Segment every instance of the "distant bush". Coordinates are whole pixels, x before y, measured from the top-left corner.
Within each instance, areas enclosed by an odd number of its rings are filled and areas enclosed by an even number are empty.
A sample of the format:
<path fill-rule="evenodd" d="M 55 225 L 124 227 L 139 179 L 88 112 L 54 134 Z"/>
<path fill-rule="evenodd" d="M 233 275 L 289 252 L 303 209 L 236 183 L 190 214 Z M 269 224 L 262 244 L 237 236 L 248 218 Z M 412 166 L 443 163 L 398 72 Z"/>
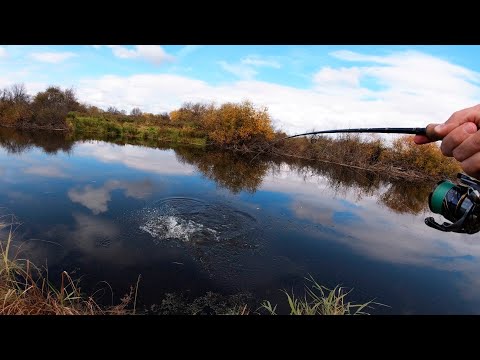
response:
<path fill-rule="evenodd" d="M 32 117 L 30 121 L 31 123 L 24 124 L 24 127 L 31 127 L 28 125 L 35 125 L 36 127 L 47 128 L 53 128 L 66 129 L 66 120 L 67 114 L 71 111 L 82 111 L 86 110 L 78 101 L 72 89 L 61 90 L 59 87 L 52 87 L 47 88 L 44 92 L 39 92 L 33 99 L 31 105 Z"/>
<path fill-rule="evenodd" d="M 13 85 L 13 86 L 0 91 L 0 124 L 10 127 L 14 127 L 18 124 L 27 120 L 31 117 L 30 100 L 30 96 L 26 92 L 24 85 Z"/>
<path fill-rule="evenodd" d="M 208 111 L 214 105 L 210 105 L 199 103 L 195 103 L 187 102 L 182 105 L 178 110 L 175 110 L 170 113 L 170 119 L 174 125 L 188 125 L 196 127 L 201 126 L 202 123 L 205 116 Z"/>
<path fill-rule="evenodd" d="M 460 165 L 455 159 L 446 157 L 442 154 L 437 144 L 432 143 L 419 146 L 414 143 L 412 136 L 404 136 L 395 140 L 390 151 L 382 153 L 381 161 L 405 170 L 420 169 L 426 173 L 435 176 L 450 176 L 461 171 Z"/>
<path fill-rule="evenodd" d="M 38 93 L 32 98 L 27 94 L 23 85 L 14 85 L 9 89 L 5 89 L 0 92 L 0 125 L 12 127 L 23 128 L 62 129 L 67 129 L 66 117 L 71 111 L 81 112 L 87 111 L 87 107 L 79 103 L 72 89 L 61 90 L 59 87 L 51 86 L 44 91 Z"/>
<path fill-rule="evenodd" d="M 210 139 L 217 144 L 223 146 L 227 145 L 236 146 L 250 144 L 254 142 L 259 142 L 264 143 L 273 140 L 274 134 L 270 117 L 266 108 L 260 109 L 256 109 L 251 102 L 246 101 L 239 104 L 233 103 L 226 103 L 217 108 L 210 106 L 202 120 L 202 124 Z"/>
<path fill-rule="evenodd" d="M 213 104 L 189 103 L 183 104 L 181 108 L 170 113 L 170 117 L 173 126 L 181 126 L 183 130 L 193 133 L 196 131 L 202 131 L 206 133 L 210 141 L 218 145 L 223 146 L 237 147 L 244 145 L 252 145 L 252 143 L 264 143 L 270 141 L 274 138 L 274 132 L 272 126 L 270 117 L 266 108 L 260 109 L 255 108 L 252 103 L 245 101 L 241 103 L 226 103 L 218 107 Z"/>
<path fill-rule="evenodd" d="M 318 161 L 323 161 L 371 170 L 380 171 L 393 176 L 399 176 L 407 178 L 416 177 L 432 177 L 436 178 L 453 177 L 461 170 L 459 163 L 453 159 L 443 156 L 438 146 L 434 143 L 420 146 L 414 144 L 412 136 L 406 136 L 396 139 L 391 146 L 387 146 L 383 141 L 377 138 L 367 138 L 350 134 L 343 134 L 335 138 L 323 136 L 308 138 L 297 138 L 281 141 L 285 134 L 276 134 L 277 141 L 272 151 L 277 154 Z"/>

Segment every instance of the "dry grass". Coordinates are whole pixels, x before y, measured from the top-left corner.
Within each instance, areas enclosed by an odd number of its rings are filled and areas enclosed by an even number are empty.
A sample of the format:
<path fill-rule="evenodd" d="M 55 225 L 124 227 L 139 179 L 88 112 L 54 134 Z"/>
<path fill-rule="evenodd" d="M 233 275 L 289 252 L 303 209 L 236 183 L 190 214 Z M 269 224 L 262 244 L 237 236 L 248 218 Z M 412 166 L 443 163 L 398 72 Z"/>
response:
<path fill-rule="evenodd" d="M 314 136 L 310 138 L 299 138 L 280 141 L 285 134 L 277 133 L 277 142 L 274 147 L 267 148 L 273 153 L 282 156 L 308 160 L 321 163 L 331 163 L 357 169 L 362 169 L 380 173 L 387 173 L 393 177 L 413 180 L 442 179 L 446 177 L 454 178 L 461 168 L 458 162 L 453 159 L 443 156 L 437 144 L 431 144 L 419 146 L 413 142 L 413 136 L 403 136 L 395 140 L 391 146 L 387 146 L 382 140 L 374 137 L 368 138 L 357 135 L 345 134 L 339 135 L 336 139 L 324 136 Z"/>
<path fill-rule="evenodd" d="M 239 306 L 234 308 L 229 311 L 228 311 L 223 315 L 248 315 L 250 314 L 250 310 L 248 309 L 248 305 L 242 305 L 244 306 Z"/>
<path fill-rule="evenodd" d="M 48 278 L 48 271 L 43 271 L 27 260 L 18 257 L 19 252 L 12 257 L 12 245 L 15 228 L 18 224 L 13 221 L 3 222 L 4 218 L 0 222 L 0 231 L 7 229 L 6 239 L 0 242 L 0 315 L 114 315 L 135 314 L 136 306 L 136 300 L 139 278 L 135 289 L 131 286 L 130 293 L 125 295 L 117 305 L 104 308 L 98 305 L 92 296 L 87 296 L 83 294 L 79 285 L 79 280 L 75 280 L 65 271 L 61 273 L 61 284 L 59 289 L 54 287 Z M 133 300 L 133 310 L 129 309 Z"/>

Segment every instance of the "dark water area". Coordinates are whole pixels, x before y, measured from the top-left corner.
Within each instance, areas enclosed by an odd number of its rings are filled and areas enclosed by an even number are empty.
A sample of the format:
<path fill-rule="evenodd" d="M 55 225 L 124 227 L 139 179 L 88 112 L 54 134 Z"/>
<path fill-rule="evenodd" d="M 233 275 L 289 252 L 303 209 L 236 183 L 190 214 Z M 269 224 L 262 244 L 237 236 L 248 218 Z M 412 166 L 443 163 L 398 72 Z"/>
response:
<path fill-rule="evenodd" d="M 373 310 L 373 314 L 475 314 L 480 312 L 480 267 L 477 260 L 480 253 L 479 236 L 443 233 L 425 226 L 424 218 L 431 215 L 426 198 L 434 185 L 395 181 L 339 166 L 315 165 L 278 159 L 251 159 L 230 153 L 194 148 L 159 146 L 155 148 L 137 145 L 116 144 L 100 141 L 75 141 L 60 134 L 22 133 L 0 128 L 0 206 L 2 214 L 13 214 L 22 223 L 15 233 L 15 241 L 21 252 L 21 257 L 30 259 L 39 266 L 47 265 L 52 279 L 64 270 L 81 278 L 82 289 L 89 293 L 99 290 L 100 302 L 111 303 L 112 295 L 104 280 L 112 287 L 114 299 L 119 299 L 141 277 L 138 293 L 138 305 L 147 307 L 160 303 L 166 292 L 182 293 L 195 298 L 211 291 L 226 295 L 249 293 L 259 301 L 265 299 L 275 303 L 285 303 L 285 296 L 278 289 L 302 289 L 305 277 L 311 275 L 321 284 L 332 288 L 338 284 L 354 290 L 349 296 L 352 301 L 363 302 L 373 299 L 390 307 Z"/>

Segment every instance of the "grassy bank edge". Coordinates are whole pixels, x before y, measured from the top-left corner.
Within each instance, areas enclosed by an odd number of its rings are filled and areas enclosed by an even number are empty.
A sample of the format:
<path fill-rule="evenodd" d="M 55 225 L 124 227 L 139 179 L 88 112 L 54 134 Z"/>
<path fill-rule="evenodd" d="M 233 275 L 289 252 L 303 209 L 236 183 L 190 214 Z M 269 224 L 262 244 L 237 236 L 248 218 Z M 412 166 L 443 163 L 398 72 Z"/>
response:
<path fill-rule="evenodd" d="M 12 220 L 6 224 L 4 216 L 0 221 L 0 230 L 8 228 L 6 240 L 0 242 L 0 315 L 127 315 L 144 314 L 136 308 L 140 277 L 139 276 L 135 287 L 131 287 L 129 293 L 123 296 L 118 304 L 105 307 L 100 305 L 95 301 L 94 296 L 83 293 L 80 286 L 80 281 L 73 278 L 65 271 L 61 272 L 60 287 L 56 288 L 48 278 L 48 269 L 40 269 L 27 259 L 18 258 L 19 251 L 12 256 L 14 227 L 18 224 Z M 369 315 L 367 309 L 373 309 L 375 305 L 383 305 L 372 300 L 362 304 L 356 304 L 346 300 L 351 291 L 345 291 L 344 287 L 336 286 L 333 290 L 319 284 L 311 276 L 306 279 L 310 286 L 305 285 L 305 294 L 302 298 L 283 290 L 290 310 L 290 315 Z M 277 306 L 265 300 L 257 309 L 249 308 L 247 304 L 239 304 L 228 309 L 221 315 L 277 315 Z"/>

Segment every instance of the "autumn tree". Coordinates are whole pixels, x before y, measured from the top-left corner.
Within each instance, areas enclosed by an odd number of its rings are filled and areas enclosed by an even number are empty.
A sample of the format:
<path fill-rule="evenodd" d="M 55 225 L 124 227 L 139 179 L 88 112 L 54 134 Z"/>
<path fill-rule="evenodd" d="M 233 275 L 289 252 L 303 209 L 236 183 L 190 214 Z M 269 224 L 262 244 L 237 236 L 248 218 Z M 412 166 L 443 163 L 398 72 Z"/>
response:
<path fill-rule="evenodd" d="M 187 102 L 182 105 L 178 110 L 175 110 L 170 113 L 170 119 L 175 123 L 179 123 L 181 122 L 199 126 L 202 122 L 203 117 L 205 116 L 210 106 L 206 104 L 199 103 L 195 103 Z"/>
<path fill-rule="evenodd" d="M 136 107 L 135 107 L 131 110 L 130 115 L 133 116 L 141 116 L 142 114 L 142 112 L 140 108 Z"/>
<path fill-rule="evenodd" d="M 72 89 L 61 90 L 59 87 L 51 86 L 43 92 L 40 92 L 35 96 L 31 105 L 32 115 L 32 119 L 28 123 L 24 123 L 22 127 L 34 127 L 50 129 L 66 129 L 66 118 L 69 111 L 81 111 L 86 109 L 78 102 L 74 92 Z"/>
<path fill-rule="evenodd" d="M 27 93 L 24 84 L 15 84 L 8 88 L 0 91 L 0 123 L 4 126 L 16 126 L 20 123 L 27 120 L 31 113 L 29 107 L 30 101 L 30 97 Z"/>
<path fill-rule="evenodd" d="M 113 106 L 109 106 L 107 109 L 107 113 L 114 115 L 120 115 L 121 113 L 121 111 L 117 109 L 117 108 Z"/>
<path fill-rule="evenodd" d="M 223 146 L 236 146 L 260 142 L 271 141 L 274 137 L 274 133 L 267 108 L 256 109 L 250 101 L 245 101 L 239 104 L 235 103 L 226 103 L 217 108 L 210 106 L 202 120 L 202 124 L 204 128 L 208 133 L 208 137 L 216 143 Z"/>

